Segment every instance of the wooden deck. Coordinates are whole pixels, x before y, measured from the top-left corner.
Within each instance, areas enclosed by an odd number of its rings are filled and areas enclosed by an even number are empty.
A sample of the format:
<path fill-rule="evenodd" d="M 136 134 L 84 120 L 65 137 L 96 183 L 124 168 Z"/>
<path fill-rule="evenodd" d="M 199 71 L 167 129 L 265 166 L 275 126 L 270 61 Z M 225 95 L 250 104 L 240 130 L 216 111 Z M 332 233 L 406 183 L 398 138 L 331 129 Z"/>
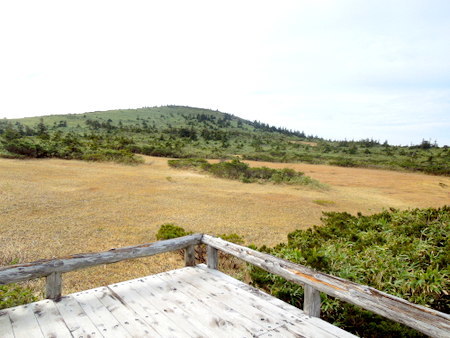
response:
<path fill-rule="evenodd" d="M 203 264 L 136 279 L 65 296 L 55 301 L 49 299 L 0 311 L 0 337 L 189 337 L 355 337 L 350 334 L 318 318 L 309 316 L 302 311 L 216 270 L 208 268 Z"/>
<path fill-rule="evenodd" d="M 321 308 L 321 292 L 413 328 L 428 336 L 450 338 L 450 315 L 416 304 L 367 286 L 314 270 L 308 267 L 285 260 L 205 234 L 193 234 L 184 237 L 114 249 L 103 252 L 78 254 L 54 259 L 49 259 L 0 267 L 0 285 L 40 278 L 46 278 L 46 300 L 39 302 L 0 311 L 0 337 L 55 337 L 59 336 L 92 337 L 150 336 L 241 337 L 343 337 L 351 335 L 319 319 Z M 110 264 L 125 260 L 151 256 L 180 249 L 184 250 L 186 268 L 69 295 L 61 298 L 64 273 L 99 265 Z M 235 257 L 304 287 L 303 310 L 297 309 L 234 279 L 218 271 L 219 251 Z M 202 246 L 206 246 L 207 265 L 195 265 L 197 261 L 203 261 Z"/>

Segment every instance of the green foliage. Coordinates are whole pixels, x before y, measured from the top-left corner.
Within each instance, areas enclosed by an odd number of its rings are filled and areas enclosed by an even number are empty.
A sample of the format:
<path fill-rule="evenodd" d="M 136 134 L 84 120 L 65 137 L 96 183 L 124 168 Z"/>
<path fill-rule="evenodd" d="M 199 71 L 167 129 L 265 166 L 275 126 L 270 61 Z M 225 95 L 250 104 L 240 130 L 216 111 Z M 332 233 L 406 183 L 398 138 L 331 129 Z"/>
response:
<path fill-rule="evenodd" d="M 354 216 L 344 212 L 332 212 L 324 213 L 323 226 L 304 230 L 296 230 L 288 235 L 288 241 L 273 248 L 262 247 L 260 250 L 313 268 L 320 271 L 341 277 L 364 285 L 368 285 L 418 304 L 424 305 L 446 313 L 450 311 L 450 298 L 448 293 L 450 288 L 450 240 L 450 205 L 439 209 L 418 209 L 403 211 L 393 209 L 369 216 L 358 215 Z M 417 332 L 349 304 L 323 296 L 322 318 L 353 332 L 365 336 L 420 336 Z M 254 283 L 268 290 L 273 294 L 292 304 L 300 307 L 303 302 L 303 291 L 300 286 L 290 283 L 280 277 L 269 274 L 260 269 L 252 268 L 251 275 Z"/>
<path fill-rule="evenodd" d="M 36 128 L 37 129 L 36 136 L 22 136 L 20 132 L 13 133 L 10 128 L 6 130 L 0 142 L 2 152 L 0 151 L 2 157 L 11 158 L 52 158 L 77 159 L 91 161 L 111 161 L 126 164 L 135 164 L 142 163 L 143 159 L 134 155 L 130 150 L 124 147 L 124 144 L 128 145 L 133 142 L 121 137 L 104 144 L 102 138 L 92 135 L 80 135 L 70 132 L 66 134 L 57 131 L 50 136 L 47 128 L 41 121 Z"/>
<path fill-rule="evenodd" d="M 333 160 L 332 160 L 328 163 L 331 165 L 333 165 L 345 167 L 357 167 L 358 165 L 355 161 L 349 158 L 341 158 Z"/>
<path fill-rule="evenodd" d="M 286 184 L 309 185 L 323 188 L 324 186 L 317 181 L 301 173 L 289 168 L 278 169 L 274 169 L 266 167 L 251 167 L 247 164 L 237 159 L 212 164 L 203 159 L 181 159 L 179 160 L 168 160 L 169 167 L 178 168 L 196 168 L 208 172 L 217 177 L 231 179 L 240 180 L 245 183 L 262 182 L 271 182 L 277 184 L 285 183 Z"/>
<path fill-rule="evenodd" d="M 235 233 L 230 233 L 232 234 L 222 234 L 217 236 L 223 239 L 223 240 L 237 244 L 242 245 L 244 244 L 244 238 L 241 236 Z"/>
<path fill-rule="evenodd" d="M 192 234 L 192 232 L 188 232 L 183 228 L 170 223 L 169 224 L 165 224 L 161 225 L 156 235 L 157 240 L 164 240 L 176 238 Z"/>
<path fill-rule="evenodd" d="M 170 167 L 177 168 L 185 169 L 200 168 L 207 165 L 208 163 L 207 161 L 203 159 L 189 158 L 188 159 L 172 160 L 168 160 L 168 164 Z"/>
<path fill-rule="evenodd" d="M 6 308 L 12 307 L 25 304 L 30 303 L 37 301 L 37 297 L 34 296 L 32 290 L 26 287 L 21 286 L 17 284 L 10 284 L 6 285 L 0 285 L 0 310 Z"/>
<path fill-rule="evenodd" d="M 91 152 L 87 152 L 82 155 L 81 159 L 89 161 L 108 161 L 120 163 L 125 164 L 137 164 L 145 162 L 142 158 L 134 156 L 132 153 L 126 150 L 121 150 L 104 149 Z"/>
<path fill-rule="evenodd" d="M 115 110 L 74 115 L 58 115 L 10 120 L 0 120 L 0 156 L 21 158 L 55 157 L 69 159 L 83 159 L 86 154 L 94 153 L 99 150 L 124 150 L 134 154 L 179 158 L 230 158 L 237 155 L 243 159 L 274 162 L 301 162 L 317 164 L 323 163 L 348 167 L 369 167 L 410 170 L 440 175 L 450 175 L 450 149 L 424 140 L 418 145 L 407 147 L 394 146 L 371 139 L 356 141 L 330 141 L 307 135 L 303 132 L 274 127 L 257 121 L 247 121 L 232 115 L 206 109 L 178 106 L 166 106 L 164 107 L 148 107 L 137 109 Z M 109 160 L 110 156 L 97 155 L 86 155 L 93 160 Z M 243 178 L 243 182 L 251 182 L 251 178 Z"/>

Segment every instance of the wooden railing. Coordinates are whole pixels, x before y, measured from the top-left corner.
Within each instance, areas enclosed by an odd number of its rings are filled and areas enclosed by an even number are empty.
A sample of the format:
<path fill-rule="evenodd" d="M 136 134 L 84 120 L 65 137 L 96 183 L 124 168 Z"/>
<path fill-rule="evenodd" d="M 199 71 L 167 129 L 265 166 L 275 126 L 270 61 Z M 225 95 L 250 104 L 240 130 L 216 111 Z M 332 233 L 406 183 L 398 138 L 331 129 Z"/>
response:
<path fill-rule="evenodd" d="M 207 266 L 212 269 L 218 269 L 218 250 L 234 256 L 269 272 L 283 277 L 287 280 L 304 286 L 305 295 L 304 302 L 304 312 L 311 316 L 320 317 L 320 292 L 322 292 L 411 327 L 425 334 L 436 337 L 450 337 L 450 315 L 411 303 L 405 300 L 385 293 L 370 287 L 351 282 L 347 280 L 313 270 L 307 267 L 241 246 L 212 236 L 200 234 L 196 234 L 187 236 L 153 243 L 114 249 L 104 252 L 96 253 L 80 254 L 58 259 L 44 260 L 31 263 L 8 266 L 0 268 L 0 285 L 42 277 L 46 277 L 46 298 L 55 299 L 61 297 L 62 273 L 99 265 L 114 263 L 124 260 L 149 256 L 185 248 L 185 266 L 195 266 L 195 245 L 207 244 Z"/>

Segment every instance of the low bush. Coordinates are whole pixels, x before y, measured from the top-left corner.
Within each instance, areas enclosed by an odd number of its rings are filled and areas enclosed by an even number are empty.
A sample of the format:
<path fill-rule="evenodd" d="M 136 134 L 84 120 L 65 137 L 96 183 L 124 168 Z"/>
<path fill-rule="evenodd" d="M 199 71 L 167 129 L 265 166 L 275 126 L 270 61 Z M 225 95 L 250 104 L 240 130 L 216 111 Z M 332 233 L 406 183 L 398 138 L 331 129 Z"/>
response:
<path fill-rule="evenodd" d="M 120 163 L 125 164 L 137 164 L 145 162 L 143 159 L 126 150 L 101 149 L 94 152 L 87 152 L 82 155 L 80 159 L 88 161 L 99 161 L 103 162 L 108 161 Z"/>
<path fill-rule="evenodd" d="M 31 303 L 37 301 L 37 297 L 33 295 L 33 291 L 26 287 L 16 284 L 10 284 L 6 285 L 0 285 L 0 309 L 2 309 L 16 306 Z"/>
<path fill-rule="evenodd" d="M 169 160 L 168 163 L 170 167 L 187 169 L 194 168 L 208 172 L 217 177 L 231 179 L 240 180 L 244 183 L 263 182 L 271 182 L 277 184 L 286 184 L 309 185 L 317 187 L 325 187 L 316 180 L 304 175 L 305 174 L 288 168 L 280 169 L 274 169 L 266 167 L 251 167 L 238 159 L 234 159 L 230 161 L 225 161 L 213 164 L 209 163 L 203 159 L 180 159 L 178 160 Z"/>
<path fill-rule="evenodd" d="M 360 166 L 353 160 L 349 158 L 340 158 L 338 159 L 337 159 L 329 161 L 329 164 L 332 165 L 340 166 L 345 167 L 356 167 Z"/>
<path fill-rule="evenodd" d="M 297 230 L 289 234 L 287 243 L 282 243 L 273 248 L 261 247 L 259 250 L 358 283 L 371 286 L 385 292 L 437 310 L 448 313 L 450 309 L 450 266 L 450 205 L 439 209 L 418 209 L 403 211 L 393 209 L 369 216 L 358 215 L 354 216 L 344 212 L 332 212 L 324 213 L 323 226 L 302 230 Z M 404 336 L 422 336 L 418 332 L 367 311 L 328 296 L 322 296 L 322 318 L 358 335 L 367 336 L 399 337 Z M 288 282 L 282 278 L 268 273 L 258 268 L 251 268 L 252 282 L 276 296 L 300 308 L 303 301 L 303 290 L 301 286 Z"/>
<path fill-rule="evenodd" d="M 201 159 L 192 158 L 188 158 L 186 159 L 172 160 L 168 160 L 168 164 L 170 167 L 177 168 L 181 168 L 185 169 L 192 168 L 203 168 L 201 167 L 208 164 L 207 160 Z"/>
<path fill-rule="evenodd" d="M 183 228 L 174 224 L 169 223 L 167 224 L 161 225 L 156 235 L 157 240 L 164 240 L 176 238 L 188 235 L 193 233 L 187 231 Z"/>

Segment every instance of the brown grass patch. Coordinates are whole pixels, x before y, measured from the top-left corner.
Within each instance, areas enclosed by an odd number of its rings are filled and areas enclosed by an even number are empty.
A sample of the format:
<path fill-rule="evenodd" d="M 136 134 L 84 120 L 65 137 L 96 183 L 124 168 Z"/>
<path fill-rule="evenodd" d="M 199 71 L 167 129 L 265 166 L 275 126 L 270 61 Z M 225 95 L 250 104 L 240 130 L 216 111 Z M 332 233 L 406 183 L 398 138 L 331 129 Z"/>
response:
<path fill-rule="evenodd" d="M 286 235 L 293 230 L 319 224 L 322 211 L 338 210 L 368 214 L 387 208 L 436 207 L 450 203 L 450 178 L 380 170 L 335 167 L 320 165 L 249 162 L 253 166 L 266 166 L 276 168 L 289 167 L 300 171 L 330 186 L 330 190 L 320 191 L 300 187 L 266 184 L 247 184 L 196 173 L 168 168 L 167 159 L 146 157 L 146 165 L 126 166 L 115 164 L 57 160 L 14 160 L 0 159 L 0 264 L 7 264 L 16 258 L 23 262 L 84 252 L 94 252 L 119 247 L 155 241 L 155 234 L 162 223 L 174 223 L 188 230 L 213 234 L 238 233 L 250 243 L 272 245 L 286 240 Z M 178 254 L 167 254 L 68 274 L 64 280 L 65 293 L 170 269 L 183 265 Z M 317 204 L 316 200 L 330 200 L 335 204 L 325 206 Z"/>
<path fill-rule="evenodd" d="M 290 143 L 297 144 L 303 144 L 315 147 L 316 146 L 319 144 L 317 142 L 307 141 L 289 141 Z"/>

